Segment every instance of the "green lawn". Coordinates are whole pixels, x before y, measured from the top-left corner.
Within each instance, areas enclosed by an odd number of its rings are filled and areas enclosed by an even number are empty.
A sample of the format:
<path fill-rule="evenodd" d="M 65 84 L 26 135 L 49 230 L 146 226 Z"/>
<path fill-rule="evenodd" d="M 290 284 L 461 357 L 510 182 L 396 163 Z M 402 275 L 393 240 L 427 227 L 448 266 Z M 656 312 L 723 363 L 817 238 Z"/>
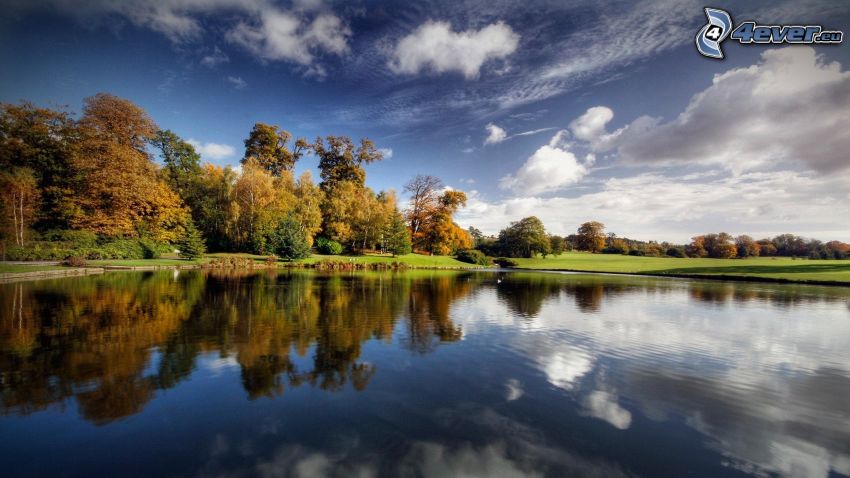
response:
<path fill-rule="evenodd" d="M 765 278 L 803 282 L 808 281 L 841 282 L 850 284 L 850 260 L 816 260 L 781 258 L 715 259 L 687 258 L 658 258 L 569 252 L 556 257 L 525 259 L 515 259 L 519 268 L 528 269 L 569 270 L 577 271 L 671 275 L 694 275 Z"/>

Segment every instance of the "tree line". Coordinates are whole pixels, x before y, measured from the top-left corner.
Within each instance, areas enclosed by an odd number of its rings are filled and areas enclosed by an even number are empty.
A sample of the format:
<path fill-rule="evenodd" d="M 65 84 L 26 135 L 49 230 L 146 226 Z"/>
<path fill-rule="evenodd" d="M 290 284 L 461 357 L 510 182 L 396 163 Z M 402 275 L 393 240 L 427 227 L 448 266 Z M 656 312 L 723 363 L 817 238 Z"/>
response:
<path fill-rule="evenodd" d="M 683 245 L 666 242 L 642 241 L 620 237 L 613 233 L 606 233 L 604 223 L 592 221 L 581 224 L 575 233 L 564 237 L 547 233 L 540 218 L 532 216 L 512 223 L 496 236 L 487 236 L 474 227 L 469 228 L 470 235 L 474 238 L 475 248 L 481 254 L 472 256 L 467 262 L 480 262 L 484 256 L 510 258 L 558 255 L 565 251 L 583 251 L 595 253 L 659 257 L 665 256 L 674 257 L 742 258 L 764 256 L 803 257 L 814 259 L 850 259 L 850 244 L 835 240 L 826 242 L 790 234 L 756 240 L 747 235 L 734 236 L 723 232 L 695 236 L 689 244 Z"/>
<path fill-rule="evenodd" d="M 438 178 L 417 175 L 404 189 L 415 194 L 410 207 L 402 212 L 394 191 L 374 191 L 367 186 L 364 165 L 382 160 L 382 154 L 367 137 L 357 142 L 346 136 L 324 136 L 310 142 L 274 125 L 256 123 L 244 142 L 245 152 L 239 169 L 203 163 L 195 148 L 172 131 L 162 130 L 142 108 L 123 98 L 102 93 L 86 99 L 79 119 L 64 111 L 38 107 L 28 102 L 0 105 L 0 182 L 3 192 L 1 231 L 5 255 L 15 259 L 60 259 L 67 254 L 80 254 L 88 258 L 155 256 L 176 246 L 188 257 L 195 257 L 207 250 L 275 254 L 288 259 L 308 256 L 312 247 L 324 253 L 356 252 L 371 250 L 406 255 L 413 249 L 434 254 L 450 254 L 473 245 L 468 233 L 453 221 L 452 215 L 467 202 L 464 192 L 446 189 Z M 318 159 L 320 182 L 316 184 L 309 173 L 294 177 L 295 164 L 307 154 Z"/>

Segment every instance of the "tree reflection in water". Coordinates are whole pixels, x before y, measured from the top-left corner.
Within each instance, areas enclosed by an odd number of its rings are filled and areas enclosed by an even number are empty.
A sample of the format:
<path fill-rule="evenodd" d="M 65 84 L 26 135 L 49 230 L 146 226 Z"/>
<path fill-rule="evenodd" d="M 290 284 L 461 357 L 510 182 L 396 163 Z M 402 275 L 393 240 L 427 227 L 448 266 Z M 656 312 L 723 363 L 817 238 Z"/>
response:
<path fill-rule="evenodd" d="M 287 272 L 193 271 L 179 274 L 176 278 L 170 273 L 111 274 L 73 279 L 0 285 L 0 300 L 5 306 L 0 317 L 0 402 L 4 413 L 28 414 L 74 397 L 84 418 L 100 425 L 140 411 L 158 390 L 173 387 L 193 373 L 199 355 L 213 352 L 235 359 L 241 370 L 242 385 L 250 399 L 284 393 L 285 389 L 305 384 L 329 391 L 342 390 L 348 383 L 356 390 L 364 390 L 375 373 L 375 366 L 359 361 L 364 341 L 391 339 L 400 318 L 404 317 L 408 332 L 403 342 L 412 350 L 426 354 L 439 342 L 457 340 L 463 333 L 449 318 L 449 304 L 472 289 L 456 274 L 385 274 L 323 275 L 304 272 Z M 312 356 L 312 368 L 299 368 L 293 360 L 293 353 L 300 357 Z"/>

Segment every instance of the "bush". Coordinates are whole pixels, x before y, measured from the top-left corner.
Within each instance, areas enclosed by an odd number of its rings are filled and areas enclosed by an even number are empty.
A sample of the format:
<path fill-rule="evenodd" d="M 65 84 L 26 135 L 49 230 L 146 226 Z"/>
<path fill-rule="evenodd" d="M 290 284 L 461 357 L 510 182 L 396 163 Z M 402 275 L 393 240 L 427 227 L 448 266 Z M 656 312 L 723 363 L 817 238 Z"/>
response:
<path fill-rule="evenodd" d="M 628 255 L 633 256 L 645 256 L 646 254 L 644 251 L 636 249 L 634 249 L 629 251 Z"/>
<path fill-rule="evenodd" d="M 511 259 L 502 257 L 500 257 L 495 259 L 494 260 L 495 263 L 502 267 L 514 267 L 519 266 L 517 262 Z"/>
<path fill-rule="evenodd" d="M 269 235 L 269 243 L 276 254 L 281 258 L 287 260 L 291 260 L 305 258 L 310 255 L 310 248 L 306 238 L 300 228 L 299 224 L 291 218 L 284 218 L 279 222 L 277 226 Z"/>
<path fill-rule="evenodd" d="M 456 259 L 463 262 L 473 264 L 486 266 L 492 264 L 492 260 L 486 256 L 481 251 L 469 249 L 458 251 Z"/>
<path fill-rule="evenodd" d="M 615 246 L 609 246 L 601 250 L 601 253 L 606 254 L 627 254 L 627 250 L 621 247 Z"/>
<path fill-rule="evenodd" d="M 61 265 L 71 267 L 86 267 L 87 263 L 85 259 L 79 256 L 69 256 L 61 262 Z"/>
<path fill-rule="evenodd" d="M 666 252 L 666 255 L 671 257 L 682 258 L 686 257 L 686 256 L 683 250 L 679 248 L 668 248 Z"/>
<path fill-rule="evenodd" d="M 267 266 L 271 267 L 275 266 L 278 261 L 278 257 L 274 255 L 269 255 L 271 256 L 266 257 L 265 262 Z"/>
<path fill-rule="evenodd" d="M 319 237 L 316 241 L 316 247 L 317 251 L 321 254 L 328 255 L 337 255 L 341 253 L 343 249 L 342 245 L 340 243 L 323 237 Z"/>

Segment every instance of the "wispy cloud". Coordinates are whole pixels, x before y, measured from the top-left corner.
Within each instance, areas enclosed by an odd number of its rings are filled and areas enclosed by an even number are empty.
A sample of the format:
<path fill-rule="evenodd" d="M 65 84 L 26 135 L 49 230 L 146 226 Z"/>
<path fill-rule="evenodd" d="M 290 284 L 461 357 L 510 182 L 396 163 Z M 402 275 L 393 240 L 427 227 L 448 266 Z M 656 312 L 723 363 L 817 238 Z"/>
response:
<path fill-rule="evenodd" d="M 240 77 L 229 76 L 225 79 L 237 90 L 242 90 L 247 88 L 247 82 Z"/>
<path fill-rule="evenodd" d="M 204 143 L 194 139 L 190 138 L 186 142 L 192 145 L 195 149 L 204 159 L 211 160 L 218 160 L 232 157 L 235 153 L 235 148 L 229 145 L 211 142 Z"/>

